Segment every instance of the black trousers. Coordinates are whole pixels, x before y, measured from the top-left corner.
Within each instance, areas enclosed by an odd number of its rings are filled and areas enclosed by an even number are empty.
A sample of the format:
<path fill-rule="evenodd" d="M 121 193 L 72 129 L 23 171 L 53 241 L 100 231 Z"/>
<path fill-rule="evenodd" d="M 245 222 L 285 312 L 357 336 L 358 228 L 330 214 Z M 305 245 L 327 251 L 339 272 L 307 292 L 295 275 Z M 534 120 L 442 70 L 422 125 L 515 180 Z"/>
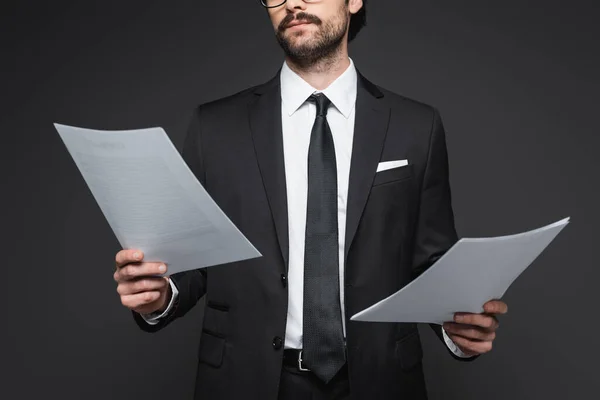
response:
<path fill-rule="evenodd" d="M 284 364 L 282 369 L 278 400 L 343 400 L 350 399 L 350 393 L 347 364 L 345 365 L 331 381 L 325 384 L 321 381 L 311 372 L 300 371 L 297 366 L 288 365 Z"/>

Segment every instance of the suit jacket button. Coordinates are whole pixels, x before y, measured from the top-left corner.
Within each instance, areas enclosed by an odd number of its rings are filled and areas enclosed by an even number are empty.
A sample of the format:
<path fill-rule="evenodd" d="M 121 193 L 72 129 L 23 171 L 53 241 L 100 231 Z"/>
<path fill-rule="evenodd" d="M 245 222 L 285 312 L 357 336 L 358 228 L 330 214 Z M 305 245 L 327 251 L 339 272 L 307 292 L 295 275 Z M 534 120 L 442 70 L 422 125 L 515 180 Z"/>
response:
<path fill-rule="evenodd" d="M 282 345 L 283 345 L 283 341 L 281 337 L 275 336 L 272 343 L 275 350 L 277 350 L 281 349 Z"/>
<path fill-rule="evenodd" d="M 281 274 L 281 281 L 284 288 L 288 287 L 287 286 L 287 278 L 285 274 Z"/>

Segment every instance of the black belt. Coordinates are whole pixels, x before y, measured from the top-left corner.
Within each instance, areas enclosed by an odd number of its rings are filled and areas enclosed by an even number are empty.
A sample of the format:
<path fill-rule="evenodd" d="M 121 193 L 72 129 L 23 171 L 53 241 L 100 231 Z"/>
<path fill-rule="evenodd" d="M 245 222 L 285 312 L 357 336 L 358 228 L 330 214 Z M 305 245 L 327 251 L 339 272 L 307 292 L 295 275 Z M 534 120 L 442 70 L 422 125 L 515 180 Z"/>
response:
<path fill-rule="evenodd" d="M 302 362 L 302 350 L 296 349 L 285 349 L 283 353 L 283 364 L 289 366 L 297 368 L 298 370 L 307 372 L 309 371 Z"/>
<path fill-rule="evenodd" d="M 294 367 L 300 371 L 307 372 L 311 371 L 303 364 L 302 359 L 302 350 L 296 349 L 285 349 L 283 353 L 283 365 Z"/>
<path fill-rule="evenodd" d="M 310 369 L 306 368 L 306 367 L 302 362 L 302 350 L 294 349 L 285 349 L 283 352 L 283 365 L 294 368 L 299 371 L 306 372 L 310 372 Z M 344 371 L 344 374 L 348 375 L 348 371 L 346 368 L 348 364 L 347 362 L 342 368 L 341 371 Z"/>

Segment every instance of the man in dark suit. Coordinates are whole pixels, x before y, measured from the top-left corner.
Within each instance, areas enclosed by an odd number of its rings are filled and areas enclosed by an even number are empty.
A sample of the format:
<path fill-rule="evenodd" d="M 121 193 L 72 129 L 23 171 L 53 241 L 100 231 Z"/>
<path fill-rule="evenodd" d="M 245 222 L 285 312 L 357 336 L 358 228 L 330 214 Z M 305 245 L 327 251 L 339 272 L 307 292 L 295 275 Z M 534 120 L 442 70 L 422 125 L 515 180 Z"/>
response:
<path fill-rule="evenodd" d="M 396 95 L 371 83 L 358 72 L 348 54 L 348 44 L 366 22 L 365 0 L 263 0 L 287 59 L 275 77 L 266 83 L 196 108 L 183 147 L 183 159 L 216 202 L 262 254 L 260 258 L 158 278 L 151 276 L 167 271 L 164 263 L 144 262 L 142 251 L 127 249 L 118 252 L 115 276 L 123 305 L 133 310 L 135 321 L 144 331 L 155 332 L 187 313 L 203 296 L 207 296 L 199 348 L 196 399 L 426 399 L 421 344 L 416 323 L 351 323 L 350 316 L 397 291 L 429 267 L 457 241 L 452 211 L 445 135 L 438 112 L 430 106 Z M 496 315 L 506 313 L 506 303 L 491 300 L 480 314 L 457 313 L 455 320 L 432 328 L 454 358 L 467 361 L 490 350 L 498 323 Z"/>

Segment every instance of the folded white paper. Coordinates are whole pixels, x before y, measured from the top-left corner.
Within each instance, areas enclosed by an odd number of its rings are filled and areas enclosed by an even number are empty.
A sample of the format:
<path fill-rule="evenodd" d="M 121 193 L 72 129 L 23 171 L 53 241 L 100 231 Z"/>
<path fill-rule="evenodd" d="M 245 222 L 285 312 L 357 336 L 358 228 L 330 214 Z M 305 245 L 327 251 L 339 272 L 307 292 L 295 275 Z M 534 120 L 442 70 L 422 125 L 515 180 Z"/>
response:
<path fill-rule="evenodd" d="M 254 258 L 262 256 L 221 210 L 198 181 L 162 128 L 154 128 L 126 131 L 101 131 L 54 124 L 58 132 L 122 247 L 132 249 L 141 249 L 144 253 L 144 261 L 164 262 L 168 265 L 167 274 Z"/>
<path fill-rule="evenodd" d="M 357 321 L 431 323 L 442 324 L 447 321 L 452 321 L 455 312 L 481 313 L 486 302 L 493 299 L 500 299 L 515 280 L 540 254 L 569 222 L 569 217 L 536 230 L 513 235 L 491 238 L 462 238 L 436 262 L 419 277 L 391 296 L 354 315 L 350 320 Z"/>

